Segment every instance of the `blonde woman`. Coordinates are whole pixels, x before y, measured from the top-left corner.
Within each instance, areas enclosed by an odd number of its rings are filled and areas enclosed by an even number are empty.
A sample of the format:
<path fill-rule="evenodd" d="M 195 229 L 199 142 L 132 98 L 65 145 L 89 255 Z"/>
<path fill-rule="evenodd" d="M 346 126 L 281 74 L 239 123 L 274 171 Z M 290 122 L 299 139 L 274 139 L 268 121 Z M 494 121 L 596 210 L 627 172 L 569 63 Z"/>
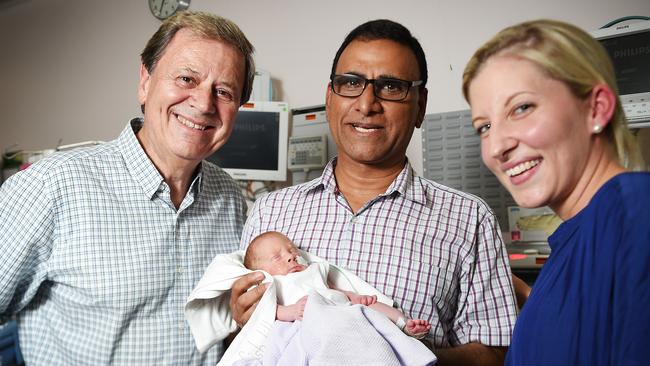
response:
<path fill-rule="evenodd" d="M 525 207 L 549 206 L 565 221 L 548 240 L 553 252 L 539 276 L 517 321 L 505 364 L 515 365 L 647 365 L 650 340 L 650 196 L 650 173 L 629 172 L 642 166 L 637 147 L 627 127 L 617 92 L 613 67 L 604 48 L 585 32 L 568 24 L 547 19 L 523 23 L 504 29 L 476 51 L 465 69 L 463 81 L 464 95 L 471 106 L 473 125 L 481 138 L 482 157 L 485 163 L 511 193 L 518 204 Z"/>

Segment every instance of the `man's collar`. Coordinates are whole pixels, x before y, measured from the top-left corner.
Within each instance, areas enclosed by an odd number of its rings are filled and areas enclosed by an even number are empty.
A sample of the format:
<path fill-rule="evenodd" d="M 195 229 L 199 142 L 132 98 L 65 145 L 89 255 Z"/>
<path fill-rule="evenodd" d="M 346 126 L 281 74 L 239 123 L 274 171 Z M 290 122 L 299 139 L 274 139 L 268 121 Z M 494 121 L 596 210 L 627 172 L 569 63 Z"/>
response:
<path fill-rule="evenodd" d="M 133 178 L 142 188 L 147 197 L 152 198 L 159 189 L 163 180 L 163 178 L 145 152 L 136 136 L 137 132 L 142 128 L 143 122 L 142 118 L 134 118 L 128 124 L 118 138 L 118 145 L 121 152 L 127 168 Z"/>
<path fill-rule="evenodd" d="M 386 191 L 386 195 L 394 193 L 392 192 L 397 192 L 405 198 L 414 202 L 422 204 L 426 204 L 426 196 L 420 179 L 416 176 L 415 172 L 407 159 L 406 160 L 405 165 L 400 173 Z"/>
<path fill-rule="evenodd" d="M 426 197 L 422 185 L 407 159 L 402 170 L 391 184 L 382 196 L 386 196 L 394 194 L 398 194 L 412 201 L 424 204 L 426 203 Z M 302 187 L 305 192 L 320 188 L 335 194 L 338 190 L 334 170 L 338 159 L 334 158 L 328 162 L 324 169 L 323 173 L 319 179 L 314 180 Z"/>
<path fill-rule="evenodd" d="M 147 197 L 151 199 L 155 194 L 163 189 L 162 186 L 164 179 L 142 147 L 136 135 L 142 127 L 144 122 L 142 118 L 133 118 L 122 132 L 118 138 L 118 145 L 128 170 L 133 178 L 142 188 Z M 203 162 L 201 162 L 198 167 L 195 175 L 190 186 L 190 190 L 197 194 L 201 191 L 203 172 Z"/>

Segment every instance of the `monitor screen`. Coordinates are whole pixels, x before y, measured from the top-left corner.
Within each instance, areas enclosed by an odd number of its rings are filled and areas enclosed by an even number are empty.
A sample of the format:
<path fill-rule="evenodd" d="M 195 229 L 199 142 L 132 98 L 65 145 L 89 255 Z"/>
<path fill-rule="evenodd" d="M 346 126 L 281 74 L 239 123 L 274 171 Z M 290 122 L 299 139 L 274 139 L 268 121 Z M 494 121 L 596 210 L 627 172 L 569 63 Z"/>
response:
<path fill-rule="evenodd" d="M 231 136 L 225 145 L 207 159 L 223 169 L 236 179 L 245 180 L 259 180 L 286 181 L 288 125 L 288 105 L 283 102 L 250 102 L 241 107 L 237 115 Z"/>
<path fill-rule="evenodd" d="M 650 28 L 646 31 L 615 37 L 600 39 L 601 43 L 607 50 L 614 64 L 619 92 L 624 95 L 642 93 L 650 90 Z"/>
<path fill-rule="evenodd" d="M 590 34 L 601 43 L 607 51 L 614 66 L 621 103 L 630 128 L 650 127 L 650 110 L 647 105 L 650 100 L 650 21 L 642 21 L 625 24 L 599 29 Z"/>

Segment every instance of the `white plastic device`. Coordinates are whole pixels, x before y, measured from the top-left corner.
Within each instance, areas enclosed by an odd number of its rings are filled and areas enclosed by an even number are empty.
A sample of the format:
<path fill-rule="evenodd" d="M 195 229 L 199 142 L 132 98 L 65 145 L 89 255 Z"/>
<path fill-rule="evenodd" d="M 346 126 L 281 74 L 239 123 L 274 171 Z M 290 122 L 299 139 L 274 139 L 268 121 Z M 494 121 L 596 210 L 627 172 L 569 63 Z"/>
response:
<path fill-rule="evenodd" d="M 650 127 L 650 21 L 647 20 L 633 23 L 620 24 L 590 32 L 590 34 L 602 44 L 610 55 L 615 69 L 620 98 L 630 128 Z"/>
<path fill-rule="evenodd" d="M 289 138 L 288 157 L 288 166 L 290 170 L 294 171 L 315 169 L 324 167 L 327 162 L 327 135 L 317 135 L 315 136 L 294 136 Z"/>

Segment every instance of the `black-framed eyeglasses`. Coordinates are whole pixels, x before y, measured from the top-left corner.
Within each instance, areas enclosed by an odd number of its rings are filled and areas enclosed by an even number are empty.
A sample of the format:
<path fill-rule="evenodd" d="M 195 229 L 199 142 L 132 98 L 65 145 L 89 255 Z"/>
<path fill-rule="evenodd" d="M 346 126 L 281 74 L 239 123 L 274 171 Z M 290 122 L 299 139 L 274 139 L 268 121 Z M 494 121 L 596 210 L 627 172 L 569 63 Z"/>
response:
<path fill-rule="evenodd" d="M 411 81 L 393 78 L 386 78 L 382 77 L 374 79 L 367 79 L 355 74 L 337 74 L 330 77 L 332 90 L 335 94 L 346 97 L 357 97 L 363 94 L 368 84 L 374 84 L 373 93 L 377 98 L 390 101 L 400 101 L 405 99 L 408 95 L 409 90 L 413 87 L 422 85 L 423 80 Z"/>

